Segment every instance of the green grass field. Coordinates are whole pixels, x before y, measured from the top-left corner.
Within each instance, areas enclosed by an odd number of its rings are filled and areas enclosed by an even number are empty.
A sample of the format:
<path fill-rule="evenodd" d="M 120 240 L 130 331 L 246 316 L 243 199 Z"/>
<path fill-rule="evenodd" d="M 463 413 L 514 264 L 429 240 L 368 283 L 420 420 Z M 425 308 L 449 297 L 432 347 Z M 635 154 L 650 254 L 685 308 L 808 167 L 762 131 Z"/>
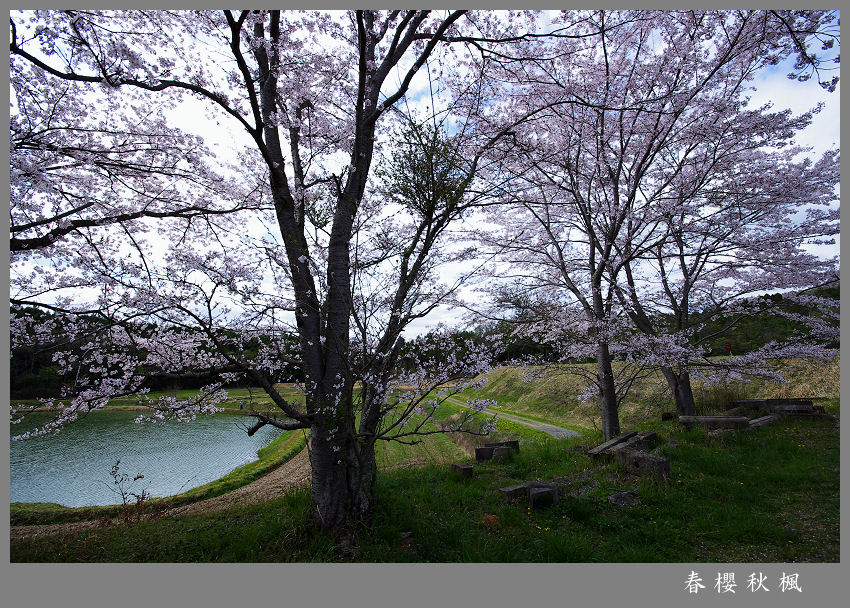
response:
<path fill-rule="evenodd" d="M 654 452 L 671 460 L 671 479 L 666 484 L 627 475 L 614 464 L 589 459 L 577 446 L 601 443 L 601 433 L 585 426 L 582 438 L 556 439 L 503 420 L 495 438 L 518 437 L 522 449 L 507 462 L 476 464 L 472 479 L 450 473 L 449 462 L 472 462 L 472 458 L 446 436 L 434 435 L 414 446 L 379 443 L 378 502 L 371 527 L 358 532 L 355 550 L 313 530 L 309 522 L 310 489 L 300 488 L 268 503 L 219 512 L 91 528 L 68 535 L 48 535 L 10 543 L 11 562 L 142 561 L 191 562 L 201 561 L 523 562 L 839 562 L 839 405 L 837 363 L 829 368 L 796 368 L 793 385 L 749 387 L 761 397 L 789 396 L 788 391 L 814 391 L 806 396 L 821 398 L 828 415 L 820 418 L 788 418 L 757 430 L 710 434 L 698 428 L 688 431 L 673 421 L 661 422 L 658 414 L 668 406 L 636 400 L 623 409 L 624 428 L 657 432 L 661 440 Z M 545 397 L 566 390 L 563 386 L 522 385 L 517 370 L 499 370 L 483 393 L 497 399 L 500 407 L 534 419 L 578 428 L 576 413 L 567 409 L 556 416 L 549 413 L 558 409 Z M 529 510 L 524 500 L 506 498 L 498 488 L 536 479 L 560 482 L 560 504 L 541 510 Z M 49 506 L 21 506 L 12 511 L 13 524 L 59 522 Z M 607 501 L 611 493 L 635 490 L 641 499 L 636 507 L 618 507 Z M 458 402 L 444 405 L 434 417 L 439 421 L 458 413 Z M 282 462 L 295 447 L 275 446 L 277 456 L 266 461 Z M 227 491 L 225 478 L 209 493 Z M 255 473 L 246 472 L 240 483 Z"/>

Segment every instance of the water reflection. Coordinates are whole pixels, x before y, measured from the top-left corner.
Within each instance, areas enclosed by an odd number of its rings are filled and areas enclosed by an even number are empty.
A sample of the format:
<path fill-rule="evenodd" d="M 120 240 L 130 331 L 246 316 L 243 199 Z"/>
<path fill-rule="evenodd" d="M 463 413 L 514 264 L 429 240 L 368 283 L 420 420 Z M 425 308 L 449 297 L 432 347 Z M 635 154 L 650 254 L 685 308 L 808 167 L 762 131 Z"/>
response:
<path fill-rule="evenodd" d="M 273 441 L 282 432 L 268 425 L 249 438 L 243 427 L 247 418 L 229 415 L 202 417 L 188 423 L 136 424 L 132 421 L 139 414 L 132 412 L 96 412 L 54 435 L 10 443 L 10 502 L 52 502 L 71 507 L 90 505 L 120 504 L 121 500 L 112 490 L 111 466 L 120 459 L 120 471 L 131 476 L 142 474 L 145 478 L 135 483 L 138 489 L 146 488 L 152 496 L 167 496 L 213 481 L 242 465 L 257 459 L 257 450 Z M 11 426 L 11 436 L 23 432 L 22 424 Z"/>

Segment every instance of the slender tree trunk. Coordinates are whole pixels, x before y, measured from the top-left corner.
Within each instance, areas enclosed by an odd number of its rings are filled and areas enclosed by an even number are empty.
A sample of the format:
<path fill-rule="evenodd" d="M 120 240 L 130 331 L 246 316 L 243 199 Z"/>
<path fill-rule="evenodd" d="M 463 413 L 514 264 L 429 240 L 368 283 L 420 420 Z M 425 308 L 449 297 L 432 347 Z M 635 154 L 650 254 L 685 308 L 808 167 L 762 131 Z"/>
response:
<path fill-rule="evenodd" d="M 373 443 L 362 443 L 356 448 L 352 445 L 335 450 L 340 441 L 329 437 L 327 431 L 318 425 L 314 425 L 311 430 L 312 500 L 312 511 L 315 522 L 323 529 L 328 530 L 352 523 L 368 523 L 376 497 L 376 463 Z"/>
<path fill-rule="evenodd" d="M 675 403 L 677 411 L 679 415 L 695 415 L 695 403 L 689 374 L 686 369 L 678 373 L 671 368 L 665 368 L 661 369 L 670 387 Z"/>
<path fill-rule="evenodd" d="M 620 426 L 618 414 L 618 405 L 611 358 L 607 343 L 600 343 L 597 349 L 597 374 L 600 391 L 600 408 L 602 423 L 603 438 L 606 441 L 620 434 Z"/>

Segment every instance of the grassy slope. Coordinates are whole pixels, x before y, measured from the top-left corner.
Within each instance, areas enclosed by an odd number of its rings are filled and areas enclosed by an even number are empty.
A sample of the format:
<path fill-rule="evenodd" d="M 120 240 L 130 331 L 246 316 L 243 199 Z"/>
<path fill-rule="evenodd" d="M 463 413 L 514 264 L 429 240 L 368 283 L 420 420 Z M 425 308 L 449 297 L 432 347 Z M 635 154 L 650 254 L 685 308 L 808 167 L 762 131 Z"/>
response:
<path fill-rule="evenodd" d="M 252 406 L 261 411 L 268 407 L 273 407 L 272 401 L 261 389 L 248 387 L 244 388 L 226 388 L 228 396 L 224 402 L 217 404 L 225 413 L 240 414 L 247 414 Z M 106 409 L 120 409 L 147 410 L 147 403 L 155 403 L 159 397 L 164 396 L 185 399 L 198 394 L 197 390 L 185 389 L 187 390 L 171 390 L 151 392 L 142 397 L 124 397 L 112 399 L 106 404 Z M 291 384 L 276 384 L 276 388 L 283 397 L 294 402 L 304 403 L 303 394 Z M 39 406 L 39 401 L 34 399 L 12 399 L 11 405 Z M 243 408 L 240 409 L 240 402 L 244 402 Z"/>
<path fill-rule="evenodd" d="M 576 425 L 591 428 L 597 427 L 598 410 L 595 403 L 581 403 L 576 396 L 587 386 L 580 377 L 554 369 L 543 377 L 532 381 L 525 381 L 522 368 L 499 368 L 492 371 L 484 388 L 476 392 L 468 391 L 462 396 L 469 397 L 496 399 L 500 408 L 537 420 L 558 423 L 570 429 Z M 704 386 L 698 383 L 693 384 L 698 413 L 716 413 L 730 408 L 733 400 L 753 398 L 808 397 L 833 400 L 839 397 L 840 357 L 827 364 L 815 365 L 797 361 L 784 362 L 782 366 L 788 379 L 787 383 L 757 381 L 733 383 L 728 386 Z M 661 411 L 672 410 L 672 402 L 667 393 L 667 385 L 659 372 L 636 383 L 620 408 L 621 421 L 625 424 L 635 424 L 649 418 L 655 418 Z M 595 364 L 584 364 L 584 369 L 594 372 Z"/>

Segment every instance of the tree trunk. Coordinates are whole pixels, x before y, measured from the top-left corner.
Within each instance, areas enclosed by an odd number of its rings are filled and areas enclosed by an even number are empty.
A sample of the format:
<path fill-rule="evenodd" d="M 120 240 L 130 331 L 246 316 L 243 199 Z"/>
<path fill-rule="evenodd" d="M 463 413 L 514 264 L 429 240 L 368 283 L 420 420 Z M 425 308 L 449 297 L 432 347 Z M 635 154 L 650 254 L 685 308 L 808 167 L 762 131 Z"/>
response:
<path fill-rule="evenodd" d="M 607 343 L 600 343 L 597 349 L 597 374 L 600 392 L 600 408 L 602 423 L 603 439 L 607 441 L 620 434 L 620 428 L 616 390 L 610 354 Z"/>
<path fill-rule="evenodd" d="M 691 416 L 696 414 L 695 407 L 695 403 L 689 374 L 687 369 L 677 373 L 671 368 L 664 367 L 662 371 L 670 387 L 675 403 L 678 414 L 683 415 Z"/>
<path fill-rule="evenodd" d="M 328 530 L 344 526 L 349 523 L 368 523 L 376 497 L 376 463 L 373 443 L 362 443 L 355 449 L 353 445 L 335 450 L 339 441 L 330 439 L 326 430 L 318 425 L 313 425 L 311 431 L 312 499 L 312 514 L 315 521 L 322 529 Z"/>

